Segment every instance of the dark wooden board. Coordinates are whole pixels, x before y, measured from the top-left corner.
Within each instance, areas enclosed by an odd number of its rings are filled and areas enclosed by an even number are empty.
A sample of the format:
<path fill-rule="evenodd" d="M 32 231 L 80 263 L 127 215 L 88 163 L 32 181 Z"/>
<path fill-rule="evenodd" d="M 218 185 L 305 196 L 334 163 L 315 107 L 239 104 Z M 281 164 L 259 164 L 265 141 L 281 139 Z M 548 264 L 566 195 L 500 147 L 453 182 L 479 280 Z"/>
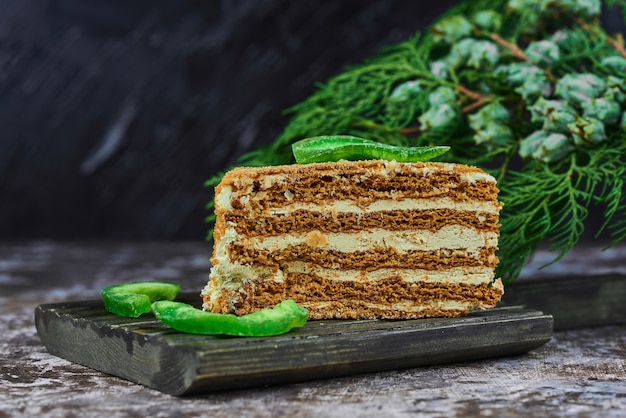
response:
<path fill-rule="evenodd" d="M 100 300 L 38 305 L 35 310 L 36 327 L 41 340 L 51 354 L 173 395 L 183 395 L 263 385 L 295 382 L 361 373 L 521 354 L 541 346 L 552 338 L 553 318 L 538 311 L 516 306 L 474 312 L 464 318 L 441 318 L 395 321 L 370 320 L 358 321 L 310 321 L 302 328 L 281 336 L 265 338 L 244 338 L 182 334 L 162 325 L 149 313 L 137 319 L 120 317 L 106 312 Z M 184 296 L 179 299 L 188 302 L 187 297 L 198 299 L 196 295 Z"/>

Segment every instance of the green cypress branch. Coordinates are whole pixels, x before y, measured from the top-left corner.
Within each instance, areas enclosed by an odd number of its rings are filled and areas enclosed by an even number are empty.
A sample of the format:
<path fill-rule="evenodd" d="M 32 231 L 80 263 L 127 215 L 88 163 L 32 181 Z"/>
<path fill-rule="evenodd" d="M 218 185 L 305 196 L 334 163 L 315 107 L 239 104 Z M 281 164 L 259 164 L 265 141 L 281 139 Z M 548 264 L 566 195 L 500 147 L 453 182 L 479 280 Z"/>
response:
<path fill-rule="evenodd" d="M 239 162 L 243 165 L 271 165 L 293 163 L 289 145 L 295 141 L 309 136 L 349 134 L 397 145 L 449 145 L 453 149 L 442 159 L 481 167 L 497 177 L 503 203 L 498 273 L 507 283 L 517 277 L 530 254 L 544 241 L 555 254 L 553 262 L 560 259 L 578 243 L 585 229 L 591 205 L 603 207 L 604 222 L 597 234 L 607 230 L 614 245 L 626 240 L 626 156 L 626 52 L 622 36 L 608 34 L 598 25 L 601 0 L 477 0 L 463 2 L 443 15 L 429 30 L 382 50 L 380 54 L 329 79 L 304 101 L 286 110 L 290 120 L 282 133 L 270 146 L 245 154 Z M 604 0 L 604 6 L 620 8 L 626 21 L 626 0 Z M 219 174 L 206 181 L 209 186 L 218 184 Z"/>

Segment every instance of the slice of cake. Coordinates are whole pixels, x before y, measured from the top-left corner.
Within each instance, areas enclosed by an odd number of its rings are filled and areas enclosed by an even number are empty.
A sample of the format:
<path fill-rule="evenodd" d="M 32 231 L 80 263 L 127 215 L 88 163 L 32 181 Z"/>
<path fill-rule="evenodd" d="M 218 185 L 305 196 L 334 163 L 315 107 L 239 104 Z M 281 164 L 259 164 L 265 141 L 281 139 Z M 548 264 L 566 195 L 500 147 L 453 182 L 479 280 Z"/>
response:
<path fill-rule="evenodd" d="M 495 179 L 478 168 L 446 163 L 398 163 L 393 161 L 369 160 L 235 169 L 227 173 L 216 189 L 214 248 L 209 282 L 202 292 L 204 310 L 242 315 L 292 299 L 309 310 L 311 319 L 454 317 L 464 315 L 470 310 L 494 307 L 503 294 L 502 282 L 494 279 L 499 231 L 500 204 Z"/>

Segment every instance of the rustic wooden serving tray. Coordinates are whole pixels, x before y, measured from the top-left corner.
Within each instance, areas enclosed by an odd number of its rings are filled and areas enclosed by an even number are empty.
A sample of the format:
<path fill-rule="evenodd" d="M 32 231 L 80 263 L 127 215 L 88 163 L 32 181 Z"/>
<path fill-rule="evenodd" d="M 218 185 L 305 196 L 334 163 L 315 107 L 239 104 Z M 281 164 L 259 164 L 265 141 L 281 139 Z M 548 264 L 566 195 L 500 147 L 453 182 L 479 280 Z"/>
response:
<path fill-rule="evenodd" d="M 173 395 L 183 395 L 271 384 L 287 383 L 352 374 L 521 354 L 543 345 L 552 338 L 553 318 L 538 311 L 515 306 L 475 312 L 466 317 L 449 319 L 392 320 L 342 320 L 310 321 L 302 328 L 280 336 L 264 338 L 247 338 L 191 335 L 175 331 L 158 322 L 151 313 L 136 319 L 120 317 L 107 312 L 100 300 L 39 305 L 35 310 L 36 327 L 41 340 L 51 354 Z M 179 300 L 189 303 L 198 299 L 196 294 L 180 296 Z"/>

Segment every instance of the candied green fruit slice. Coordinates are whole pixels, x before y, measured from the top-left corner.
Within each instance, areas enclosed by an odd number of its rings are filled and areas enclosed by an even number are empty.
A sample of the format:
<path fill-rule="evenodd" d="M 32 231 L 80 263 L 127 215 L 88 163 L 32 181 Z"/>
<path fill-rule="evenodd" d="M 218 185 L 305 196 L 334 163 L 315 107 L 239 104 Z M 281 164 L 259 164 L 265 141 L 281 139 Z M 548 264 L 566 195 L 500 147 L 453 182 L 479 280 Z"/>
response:
<path fill-rule="evenodd" d="M 380 159 L 401 162 L 419 162 L 428 161 L 445 153 L 449 150 L 450 146 L 435 146 L 403 147 L 385 144 L 357 137 L 345 135 L 320 136 L 303 139 L 292 144 L 292 150 L 297 163 L 302 164 L 325 162 L 334 162 L 342 160 L 365 160 Z"/>
<path fill-rule="evenodd" d="M 157 319 L 174 329 L 186 333 L 210 335 L 253 336 L 260 337 L 284 334 L 294 328 L 303 326 L 308 318 L 308 311 L 291 300 L 285 300 L 271 309 L 267 308 L 245 315 L 239 316 L 232 314 L 223 314 L 207 312 L 181 302 L 157 301 L 152 304 L 152 309 Z"/>
<path fill-rule="evenodd" d="M 103 289 L 101 294 L 106 310 L 110 312 L 118 315 L 136 318 L 142 314 L 151 312 L 151 304 L 156 301 L 163 300 L 174 300 L 180 291 L 180 285 L 176 283 L 151 281 L 153 282 L 130 282 L 109 286 Z"/>

